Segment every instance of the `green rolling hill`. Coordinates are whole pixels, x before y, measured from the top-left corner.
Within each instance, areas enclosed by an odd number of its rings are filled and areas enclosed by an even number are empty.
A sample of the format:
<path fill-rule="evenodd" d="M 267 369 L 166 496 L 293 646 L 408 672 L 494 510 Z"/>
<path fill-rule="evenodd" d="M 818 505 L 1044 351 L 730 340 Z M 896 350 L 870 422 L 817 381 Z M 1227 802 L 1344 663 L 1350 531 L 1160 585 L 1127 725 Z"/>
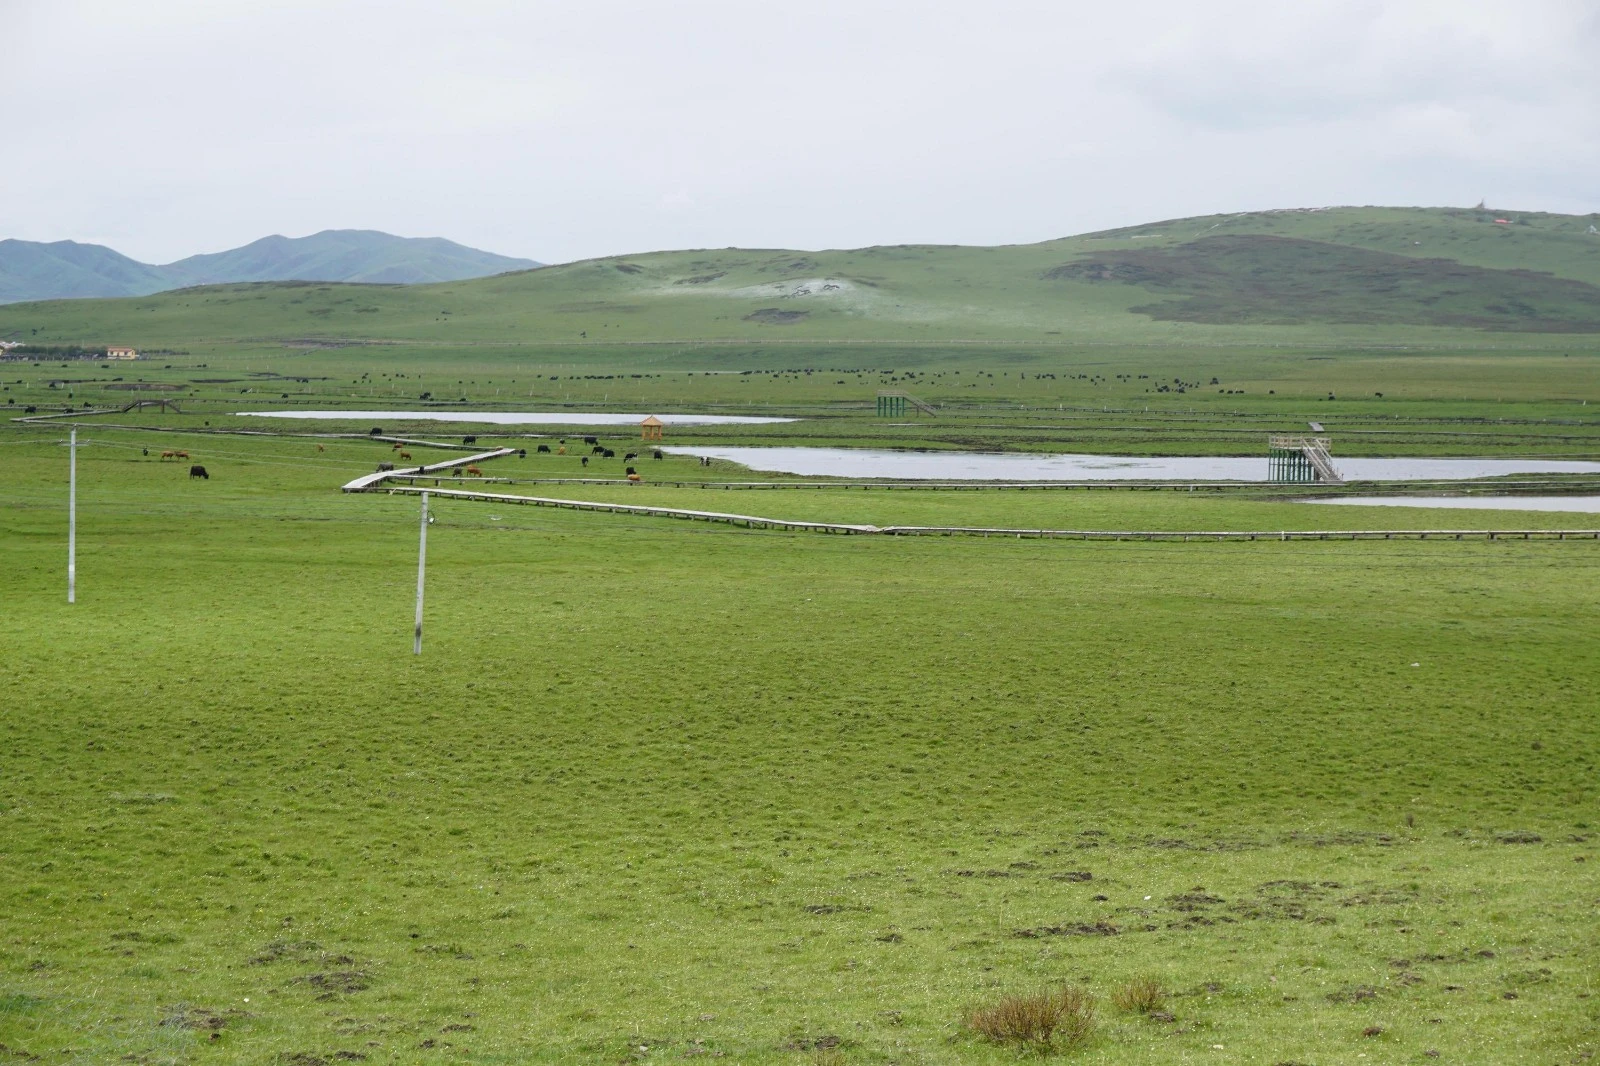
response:
<path fill-rule="evenodd" d="M 1276 211 L 1180 219 L 1026 245 L 998 247 L 902 246 L 826 251 L 730 249 L 657 252 L 592 260 L 466 281 L 416 285 L 270 283 L 205 286 L 131 299 L 33 303 L 0 307 L 0 338 L 47 344 L 199 345 L 236 343 L 389 342 L 450 346 L 656 342 L 792 342 L 1237 344 L 1242 343 L 1543 345 L 1600 341 L 1600 217 L 1498 212 L 1479 209 L 1334 208 Z"/>

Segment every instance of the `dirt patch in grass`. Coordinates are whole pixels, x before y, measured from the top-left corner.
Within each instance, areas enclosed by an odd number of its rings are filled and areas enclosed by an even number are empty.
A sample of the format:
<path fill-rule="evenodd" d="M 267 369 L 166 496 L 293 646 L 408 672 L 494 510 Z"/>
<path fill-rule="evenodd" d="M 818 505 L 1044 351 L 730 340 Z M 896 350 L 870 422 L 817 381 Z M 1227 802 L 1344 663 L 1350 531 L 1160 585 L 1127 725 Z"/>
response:
<path fill-rule="evenodd" d="M 340 971 L 318 972 L 294 979 L 293 983 L 305 983 L 318 992 L 316 998 L 320 1000 L 330 1000 L 364 991 L 370 987 L 370 978 L 366 972 L 358 970 L 344 970 Z"/>
<path fill-rule="evenodd" d="M 1012 936 L 1019 938 L 1036 938 L 1058 936 L 1115 936 L 1122 932 L 1121 928 L 1107 921 L 1100 920 L 1092 923 L 1074 923 L 1014 930 Z"/>
<path fill-rule="evenodd" d="M 317 942 L 308 940 L 294 941 L 275 939 L 262 946 L 257 952 L 247 960 L 250 965 L 266 965 L 285 960 L 300 962 L 307 962 L 320 959 L 321 946 Z"/>
<path fill-rule="evenodd" d="M 789 310 L 778 308 L 761 308 L 744 316 L 742 320 L 751 322 L 780 325 L 797 323 L 809 317 L 810 312 L 805 310 Z"/>
<path fill-rule="evenodd" d="M 177 1004 L 167 1009 L 159 1023 L 160 1026 L 189 1030 L 217 1032 L 223 1030 L 231 1021 L 248 1016 L 245 1012 L 234 1010 L 220 1012 L 204 1007 L 187 1004 Z"/>
<path fill-rule="evenodd" d="M 1503 844 L 1536 844 L 1542 841 L 1541 835 L 1532 831 L 1520 830 L 1514 830 L 1500 833 L 1496 835 L 1496 840 Z"/>
<path fill-rule="evenodd" d="M 1203 888 L 1197 887 L 1191 891 L 1174 895 L 1168 898 L 1167 902 L 1174 909 L 1181 911 L 1193 911 L 1206 907 L 1222 904 L 1227 902 L 1220 897 L 1208 894 Z"/>

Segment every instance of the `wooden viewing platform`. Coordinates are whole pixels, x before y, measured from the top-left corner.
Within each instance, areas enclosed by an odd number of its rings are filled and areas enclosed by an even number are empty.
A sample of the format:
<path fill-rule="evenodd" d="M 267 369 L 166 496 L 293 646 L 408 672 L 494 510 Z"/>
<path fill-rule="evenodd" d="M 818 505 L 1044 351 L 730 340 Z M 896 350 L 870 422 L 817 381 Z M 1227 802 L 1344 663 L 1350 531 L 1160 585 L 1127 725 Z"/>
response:
<path fill-rule="evenodd" d="M 932 415 L 938 414 L 936 408 L 924 401 L 903 390 L 877 390 L 877 415 L 882 416 L 897 416 L 905 414 L 905 408 L 908 403 L 927 414 Z"/>
<path fill-rule="evenodd" d="M 1331 441 L 1324 437 L 1269 435 L 1269 482 L 1320 482 L 1332 484 L 1343 484 L 1343 478 L 1333 466 L 1329 450 Z"/>

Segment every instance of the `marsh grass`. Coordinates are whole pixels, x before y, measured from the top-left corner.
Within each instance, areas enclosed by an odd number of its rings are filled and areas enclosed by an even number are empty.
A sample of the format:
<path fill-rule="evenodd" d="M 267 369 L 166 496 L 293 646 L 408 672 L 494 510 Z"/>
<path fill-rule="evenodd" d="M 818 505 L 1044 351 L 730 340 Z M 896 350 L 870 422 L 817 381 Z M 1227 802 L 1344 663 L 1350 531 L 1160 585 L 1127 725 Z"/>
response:
<path fill-rule="evenodd" d="M 1009 994 L 993 1003 L 972 1008 L 966 1017 L 969 1027 L 990 1042 L 1038 1050 L 1067 1050 L 1081 1046 L 1093 1036 L 1096 1020 L 1095 998 L 1085 990 L 1071 985 L 1064 985 L 1057 989 L 1028 994 Z"/>

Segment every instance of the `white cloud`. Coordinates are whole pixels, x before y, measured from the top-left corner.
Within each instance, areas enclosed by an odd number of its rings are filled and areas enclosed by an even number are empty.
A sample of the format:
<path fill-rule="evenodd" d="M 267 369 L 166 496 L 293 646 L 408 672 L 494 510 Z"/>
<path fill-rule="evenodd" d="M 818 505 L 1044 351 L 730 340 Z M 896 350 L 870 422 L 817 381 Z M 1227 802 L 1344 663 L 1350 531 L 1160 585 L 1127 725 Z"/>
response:
<path fill-rule="evenodd" d="M 675 246 L 845 246 L 881 242 L 1011 242 L 1204 211 L 1351 202 L 1490 202 L 1528 208 L 1592 211 L 1600 127 L 1599 20 L 1588 0 L 1471 0 L 1132 1 L 1123 4 L 810 2 L 802 5 L 596 0 L 587 4 L 387 1 L 8 0 L 0 4 L 0 37 L 9 43 L 0 113 L 10 165 L 0 169 L 0 236 L 98 240 L 145 259 L 166 260 L 263 236 L 345 226 L 444 236 L 502 252 L 550 260 Z"/>

